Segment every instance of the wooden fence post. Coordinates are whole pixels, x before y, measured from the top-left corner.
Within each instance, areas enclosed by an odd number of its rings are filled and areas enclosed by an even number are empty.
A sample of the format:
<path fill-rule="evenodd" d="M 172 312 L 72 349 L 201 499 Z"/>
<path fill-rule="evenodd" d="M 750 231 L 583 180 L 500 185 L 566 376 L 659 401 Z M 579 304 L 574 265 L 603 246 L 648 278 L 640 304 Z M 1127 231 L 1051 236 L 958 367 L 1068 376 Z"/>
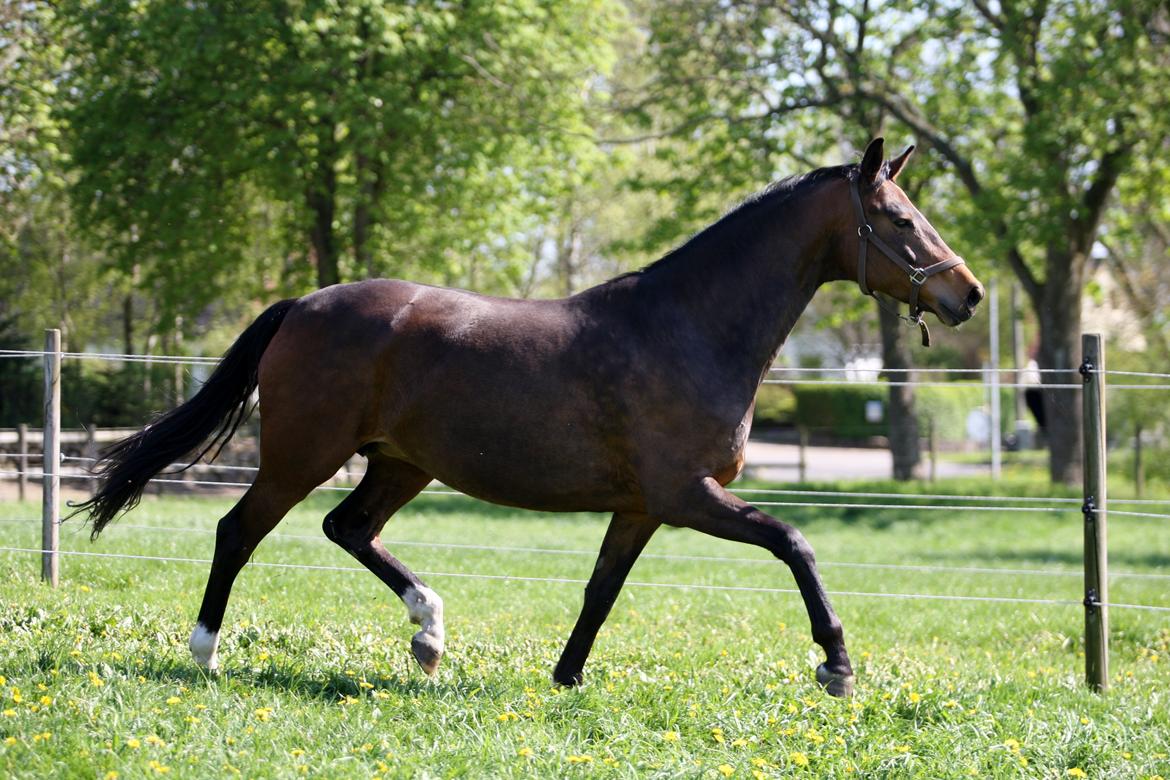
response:
<path fill-rule="evenodd" d="M 1082 334 L 1082 342 L 1083 412 L 1084 455 L 1083 464 L 1084 501 L 1082 510 L 1084 519 L 1085 634 L 1086 681 L 1093 690 L 1103 693 L 1109 685 L 1108 654 L 1108 617 L 1107 540 L 1105 362 L 1104 348 L 1100 334 Z"/>
<path fill-rule="evenodd" d="M 59 538 L 60 434 L 61 389 L 61 334 L 59 329 L 46 330 L 44 364 L 44 400 L 42 521 L 42 580 L 49 582 L 52 587 L 57 587 L 59 578 L 59 558 L 58 554 Z"/>
<path fill-rule="evenodd" d="M 937 480 L 937 466 L 938 462 L 937 439 L 934 416 L 928 417 L 928 437 L 929 459 L 929 481 L 932 483 Z"/>
<path fill-rule="evenodd" d="M 18 500 L 22 502 L 26 500 L 27 478 L 29 458 L 28 447 L 28 428 L 26 423 L 20 423 L 17 430 L 18 440 L 19 473 L 18 480 Z"/>
<path fill-rule="evenodd" d="M 1133 476 L 1135 489 L 1135 494 L 1138 499 L 1142 498 L 1144 493 L 1144 481 L 1143 444 L 1142 439 L 1143 429 L 1141 423 L 1138 422 L 1135 429 L 1134 440 L 1134 472 Z"/>
<path fill-rule="evenodd" d="M 808 429 L 804 426 L 798 426 L 798 439 L 799 443 L 798 454 L 798 481 L 802 483 L 806 482 L 807 476 L 807 450 L 809 443 L 809 434 Z"/>

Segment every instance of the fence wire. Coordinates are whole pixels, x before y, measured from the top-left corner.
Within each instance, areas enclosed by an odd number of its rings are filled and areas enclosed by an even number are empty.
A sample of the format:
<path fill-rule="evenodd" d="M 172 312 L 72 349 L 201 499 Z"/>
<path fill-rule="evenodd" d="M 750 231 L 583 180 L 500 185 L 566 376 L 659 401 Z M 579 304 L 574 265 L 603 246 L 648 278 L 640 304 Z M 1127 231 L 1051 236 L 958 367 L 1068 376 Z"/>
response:
<path fill-rule="evenodd" d="M 820 560 L 817 567 L 883 570 L 899 570 L 946 574 L 986 574 L 1078 578 L 1083 577 L 1083 571 L 1073 570 L 959 566 L 938 564 L 903 564 Z M 425 541 L 383 538 L 383 544 L 389 548 L 406 547 L 458 550 L 512 554 L 552 555 L 597 557 L 598 551 L 588 550 Z M 761 565 L 776 566 L 779 562 L 773 558 L 752 558 L 732 556 L 697 555 L 665 553 L 642 553 L 638 558 L 679 562 L 724 563 L 735 565 Z M 137 531 L 210 535 L 216 534 L 215 528 L 181 527 L 135 524 L 119 522 L 118 528 Z M 334 544 L 324 536 L 278 532 L 268 534 L 265 539 L 328 544 Z M 1110 579 L 1170 579 L 1170 574 L 1109 570 Z M 32 526 L 40 521 L 31 519 L 0 518 L 0 522 Z"/>
<path fill-rule="evenodd" d="M 996 596 L 979 596 L 956 594 L 923 594 L 915 593 L 836 590 L 828 594 L 835 597 L 885 598 L 889 599 L 1048 605 L 1082 607 L 1082 601 L 1073 599 L 1048 599 Z M 800 594 L 799 589 L 754 586 L 716 585 L 693 583 L 677 583 L 626 581 L 625 586 L 634 587 L 723 592 L 747 592 L 773 594 Z M 577 578 L 542 577 L 472 572 L 448 572 L 419 570 L 417 574 L 430 577 L 586 585 L 590 580 Z M 212 560 L 169 556 L 154 556 L 119 553 L 103 553 L 62 550 L 57 554 L 99 558 L 142 560 L 160 562 L 210 565 Z M 368 573 L 366 568 L 339 566 L 250 561 L 247 565 L 255 567 L 313 571 L 351 572 Z M 1170 612 L 1170 607 L 1138 604 L 1106 603 L 1101 606 L 1140 611 Z M 42 549 L 0 546 L 0 551 L 41 555 Z"/>

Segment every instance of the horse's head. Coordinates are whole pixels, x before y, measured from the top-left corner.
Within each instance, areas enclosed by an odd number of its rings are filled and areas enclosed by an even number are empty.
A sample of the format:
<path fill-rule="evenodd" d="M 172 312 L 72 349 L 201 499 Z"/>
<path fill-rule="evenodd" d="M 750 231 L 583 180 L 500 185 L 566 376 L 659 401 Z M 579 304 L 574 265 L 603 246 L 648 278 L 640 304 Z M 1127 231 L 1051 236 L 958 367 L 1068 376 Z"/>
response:
<path fill-rule="evenodd" d="M 984 289 L 959 256 L 951 250 L 895 181 L 913 150 L 913 145 L 889 162 L 883 160 L 883 139 L 877 138 L 870 143 L 849 185 L 852 204 L 852 222 L 849 236 L 844 243 L 844 256 L 864 293 L 880 292 L 911 305 L 911 319 L 918 319 L 923 311 L 933 312 L 943 324 L 953 326 L 969 319 L 984 296 Z"/>

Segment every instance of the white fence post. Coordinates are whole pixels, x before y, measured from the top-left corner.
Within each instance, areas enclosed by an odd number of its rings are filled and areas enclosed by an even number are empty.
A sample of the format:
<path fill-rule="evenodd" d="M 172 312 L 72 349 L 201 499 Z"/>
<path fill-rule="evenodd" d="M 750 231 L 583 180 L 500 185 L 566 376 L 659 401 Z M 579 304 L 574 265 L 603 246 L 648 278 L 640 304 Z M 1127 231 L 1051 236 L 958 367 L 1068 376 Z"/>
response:
<path fill-rule="evenodd" d="M 52 587 L 57 587 L 59 578 L 59 518 L 60 512 L 59 497 L 60 475 L 61 349 L 61 334 L 59 329 L 46 330 L 44 363 L 44 396 L 42 529 L 42 580 L 49 582 Z"/>

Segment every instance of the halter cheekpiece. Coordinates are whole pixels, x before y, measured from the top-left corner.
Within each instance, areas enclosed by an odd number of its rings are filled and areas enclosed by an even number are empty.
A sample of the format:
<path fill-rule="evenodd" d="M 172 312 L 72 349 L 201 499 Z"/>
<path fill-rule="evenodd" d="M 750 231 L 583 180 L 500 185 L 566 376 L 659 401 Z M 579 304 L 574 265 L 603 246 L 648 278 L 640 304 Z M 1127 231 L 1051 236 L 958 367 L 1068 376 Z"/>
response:
<path fill-rule="evenodd" d="M 931 342 L 928 328 L 922 316 L 923 311 L 918 302 L 919 294 L 922 287 L 931 276 L 965 263 L 963 259 L 956 256 L 925 267 L 914 266 L 876 234 L 866 217 L 860 194 L 858 175 L 850 179 L 851 197 L 858 223 L 859 250 L 858 255 L 858 284 L 864 294 L 875 298 L 879 304 L 909 324 L 918 326 L 921 332 L 923 346 L 929 347 Z M 890 308 L 869 289 L 866 280 L 867 248 L 870 242 L 896 265 L 907 273 L 911 284 L 911 292 L 909 300 L 909 315 L 903 315 L 894 308 Z"/>

